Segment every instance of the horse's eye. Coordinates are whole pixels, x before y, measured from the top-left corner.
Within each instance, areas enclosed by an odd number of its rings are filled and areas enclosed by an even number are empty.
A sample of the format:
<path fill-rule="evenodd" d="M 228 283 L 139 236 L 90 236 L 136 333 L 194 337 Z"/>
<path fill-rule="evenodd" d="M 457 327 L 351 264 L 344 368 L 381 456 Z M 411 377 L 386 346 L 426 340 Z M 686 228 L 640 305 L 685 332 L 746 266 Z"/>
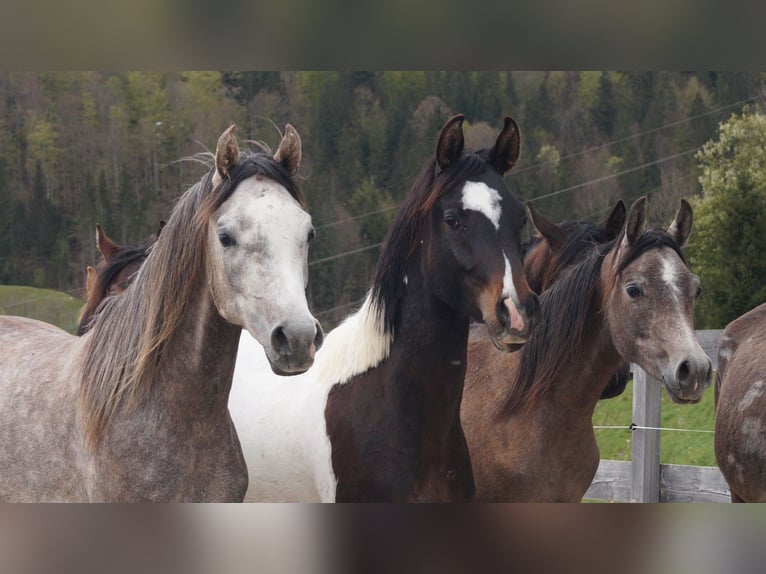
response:
<path fill-rule="evenodd" d="M 235 244 L 233 237 L 226 232 L 220 231 L 222 232 L 218 232 L 218 237 L 220 242 L 223 247 L 229 247 Z"/>
<path fill-rule="evenodd" d="M 458 229 L 460 226 L 460 222 L 455 215 L 451 213 L 447 213 L 444 217 L 444 221 L 447 226 L 451 229 Z"/>
<path fill-rule="evenodd" d="M 696 290 L 696 292 L 695 297 L 698 298 L 701 296 L 702 292 L 702 287 L 700 286 L 698 286 Z"/>
<path fill-rule="evenodd" d="M 632 299 L 638 299 L 642 294 L 642 290 L 638 286 L 634 285 L 628 285 L 626 288 L 626 292 L 628 296 Z"/>
<path fill-rule="evenodd" d="M 308 231 L 307 242 L 309 243 L 315 238 L 316 234 L 315 230 L 313 227 Z"/>

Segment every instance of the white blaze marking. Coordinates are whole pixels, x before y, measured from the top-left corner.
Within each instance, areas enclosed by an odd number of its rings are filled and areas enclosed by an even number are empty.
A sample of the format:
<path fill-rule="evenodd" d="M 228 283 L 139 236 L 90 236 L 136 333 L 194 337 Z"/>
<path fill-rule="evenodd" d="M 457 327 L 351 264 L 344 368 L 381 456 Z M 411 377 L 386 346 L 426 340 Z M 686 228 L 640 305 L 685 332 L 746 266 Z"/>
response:
<path fill-rule="evenodd" d="M 462 192 L 462 201 L 464 209 L 469 210 L 477 211 L 485 215 L 493 224 L 496 230 L 499 230 L 500 215 L 502 210 L 500 205 L 501 199 L 499 192 L 482 182 L 478 182 L 468 181 L 464 186 Z"/>
<path fill-rule="evenodd" d="M 669 286 L 673 290 L 677 292 L 680 289 L 676 283 L 677 279 L 677 275 L 675 267 L 673 263 L 667 258 L 662 258 L 662 278 Z"/>
<path fill-rule="evenodd" d="M 503 297 L 510 297 L 514 303 L 514 304 L 519 305 L 519 301 L 513 280 L 511 266 L 507 256 L 504 254 L 505 269 L 503 285 Z"/>

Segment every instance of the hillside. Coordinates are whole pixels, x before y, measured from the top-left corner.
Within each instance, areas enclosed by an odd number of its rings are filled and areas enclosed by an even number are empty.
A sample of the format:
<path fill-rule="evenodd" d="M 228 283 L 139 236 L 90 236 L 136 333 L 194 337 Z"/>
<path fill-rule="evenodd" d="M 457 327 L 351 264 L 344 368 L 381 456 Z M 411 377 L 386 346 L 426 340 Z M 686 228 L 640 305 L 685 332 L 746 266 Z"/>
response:
<path fill-rule="evenodd" d="M 71 333 L 76 332 L 78 316 L 84 301 L 68 294 L 57 291 L 24 286 L 16 286 L 0 285 L 0 315 L 14 315 L 28 317 L 44 321 L 58 326 Z"/>

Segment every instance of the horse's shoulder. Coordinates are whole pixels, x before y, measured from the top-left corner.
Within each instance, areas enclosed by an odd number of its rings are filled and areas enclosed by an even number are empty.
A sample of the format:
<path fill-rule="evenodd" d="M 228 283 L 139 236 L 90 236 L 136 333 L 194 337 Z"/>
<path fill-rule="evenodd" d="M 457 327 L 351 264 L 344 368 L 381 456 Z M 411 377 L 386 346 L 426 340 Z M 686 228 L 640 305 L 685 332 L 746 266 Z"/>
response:
<path fill-rule="evenodd" d="M 763 333 L 766 333 L 766 302 L 740 316 L 729 323 L 723 331 L 719 343 L 719 357 L 722 356 L 726 359 L 730 359 L 733 354 L 744 344 L 748 347 L 759 346 L 763 349 L 766 349 L 766 338 Z"/>
<path fill-rule="evenodd" d="M 19 337 L 27 333 L 34 334 L 45 332 L 55 335 L 66 337 L 73 336 L 62 329 L 54 325 L 39 320 L 26 317 L 10 316 L 0 316 L 0 337 L 7 336 Z"/>

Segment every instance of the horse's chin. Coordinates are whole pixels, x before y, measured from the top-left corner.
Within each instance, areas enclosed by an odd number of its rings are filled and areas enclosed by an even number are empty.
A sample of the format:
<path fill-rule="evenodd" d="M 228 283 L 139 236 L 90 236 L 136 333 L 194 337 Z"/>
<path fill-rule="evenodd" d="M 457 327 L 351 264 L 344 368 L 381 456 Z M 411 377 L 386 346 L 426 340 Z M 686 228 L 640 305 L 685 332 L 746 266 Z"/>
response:
<path fill-rule="evenodd" d="M 683 405 L 692 404 L 696 404 L 700 402 L 701 397 L 694 398 L 690 398 L 682 397 L 677 394 L 665 383 L 665 388 L 668 395 L 673 403 L 678 404 L 685 404 Z"/>
<path fill-rule="evenodd" d="M 494 346 L 499 350 L 505 352 L 514 352 L 519 350 L 527 342 L 527 338 L 520 335 L 513 330 L 509 332 L 499 325 L 492 325 L 487 322 L 487 327 L 489 331 L 490 338 Z"/>
<path fill-rule="evenodd" d="M 274 359 L 267 352 L 267 357 L 270 366 L 274 374 L 287 377 L 299 375 L 306 372 L 313 364 L 313 359 L 307 364 L 296 365 L 291 363 L 288 357 L 280 356 Z"/>
<path fill-rule="evenodd" d="M 300 370 L 295 370 L 289 371 L 283 370 L 276 366 L 274 363 L 270 362 L 271 370 L 272 368 L 273 373 L 279 376 L 283 376 L 287 377 L 294 376 L 304 373 L 309 369 L 307 368 Z"/>

